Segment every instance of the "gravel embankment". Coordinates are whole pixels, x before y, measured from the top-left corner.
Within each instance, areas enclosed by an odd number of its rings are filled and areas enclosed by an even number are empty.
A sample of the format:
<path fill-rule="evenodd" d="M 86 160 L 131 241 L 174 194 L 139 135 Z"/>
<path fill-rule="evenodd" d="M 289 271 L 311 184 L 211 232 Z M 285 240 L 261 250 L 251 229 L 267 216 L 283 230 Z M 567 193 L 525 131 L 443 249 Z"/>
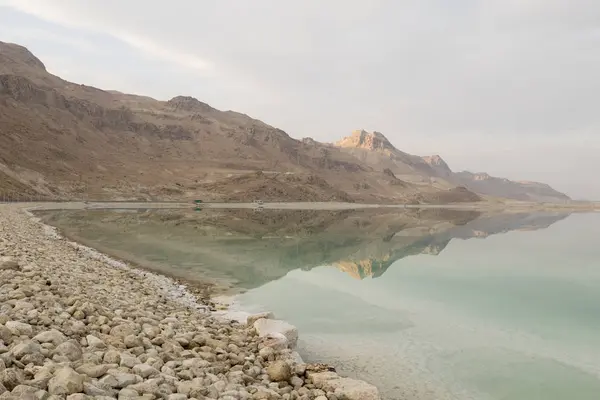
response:
<path fill-rule="evenodd" d="M 18 206 L 0 205 L 0 399 L 204 399 L 238 400 L 251 399 L 379 400 L 376 388 L 363 382 L 340 377 L 323 365 L 303 363 L 293 348 L 297 339 L 297 330 L 285 322 L 272 319 L 272 315 L 256 315 L 248 318 L 248 325 L 218 319 L 181 286 L 165 277 L 130 268 L 93 250 L 64 239 Z"/>

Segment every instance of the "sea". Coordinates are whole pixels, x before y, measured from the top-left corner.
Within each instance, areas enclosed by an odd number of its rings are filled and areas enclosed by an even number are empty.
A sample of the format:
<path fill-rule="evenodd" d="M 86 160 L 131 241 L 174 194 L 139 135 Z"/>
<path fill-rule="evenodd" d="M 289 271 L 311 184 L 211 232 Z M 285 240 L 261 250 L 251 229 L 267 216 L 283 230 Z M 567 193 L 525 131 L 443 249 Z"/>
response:
<path fill-rule="evenodd" d="M 92 210 L 42 212 L 41 217 L 68 236 L 110 254 L 156 272 L 192 282 L 211 282 L 215 295 L 231 298 L 232 308 L 251 312 L 268 310 L 298 327 L 300 335 L 298 350 L 305 361 L 332 363 L 341 374 L 368 381 L 379 388 L 384 399 L 395 400 L 596 400 L 600 399 L 600 214 L 549 212 L 501 212 L 442 209 L 292 210 L 198 209 L 182 210 Z"/>

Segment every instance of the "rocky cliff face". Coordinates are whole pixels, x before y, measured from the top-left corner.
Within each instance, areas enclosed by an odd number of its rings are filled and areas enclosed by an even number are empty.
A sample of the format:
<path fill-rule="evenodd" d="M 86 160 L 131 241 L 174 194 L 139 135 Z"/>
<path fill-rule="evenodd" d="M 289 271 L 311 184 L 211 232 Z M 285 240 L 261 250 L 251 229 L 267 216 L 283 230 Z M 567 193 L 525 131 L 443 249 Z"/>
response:
<path fill-rule="evenodd" d="M 422 157 L 425 162 L 432 167 L 433 170 L 436 175 L 442 177 L 446 177 L 451 176 L 452 172 L 450 168 L 446 162 L 438 155 L 434 155 L 430 156 L 426 156 Z"/>
<path fill-rule="evenodd" d="M 353 155 L 372 167 L 377 170 L 382 170 L 389 169 L 396 174 L 401 175 L 409 174 L 407 175 L 429 176 L 433 174 L 432 168 L 420 157 L 403 152 L 398 149 L 380 132 L 374 132 L 370 133 L 363 130 L 355 130 L 351 135 L 346 137 L 335 143 L 336 146 Z"/>
<path fill-rule="evenodd" d="M 336 143 L 337 146 L 345 148 L 353 148 L 384 152 L 391 154 L 400 153 L 390 142 L 384 135 L 379 132 L 374 132 L 370 133 L 364 130 L 356 130 L 349 136 L 342 139 Z"/>

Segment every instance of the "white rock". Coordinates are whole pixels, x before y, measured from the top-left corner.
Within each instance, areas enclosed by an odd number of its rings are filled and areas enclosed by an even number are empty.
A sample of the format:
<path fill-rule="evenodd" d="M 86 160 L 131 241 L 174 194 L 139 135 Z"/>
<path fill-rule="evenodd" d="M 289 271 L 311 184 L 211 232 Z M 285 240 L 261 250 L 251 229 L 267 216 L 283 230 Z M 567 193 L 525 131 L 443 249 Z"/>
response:
<path fill-rule="evenodd" d="M 262 313 L 253 314 L 248 316 L 246 320 L 247 327 L 248 326 L 253 326 L 256 321 L 263 318 L 266 319 L 273 319 L 275 318 L 273 313 L 271 312 L 260 312 Z"/>
<path fill-rule="evenodd" d="M 135 327 L 130 324 L 121 324 L 112 328 L 109 335 L 124 338 L 130 335 L 134 335 L 136 334 Z"/>
<path fill-rule="evenodd" d="M 125 388 L 119 392 L 118 399 L 121 400 L 128 400 L 139 399 L 139 393 L 133 389 Z"/>
<path fill-rule="evenodd" d="M 67 341 L 66 336 L 61 332 L 55 329 L 53 329 L 48 331 L 42 332 L 37 335 L 32 339 L 40 343 L 51 343 L 57 346 Z"/>
<path fill-rule="evenodd" d="M 116 368 L 116 365 L 98 365 L 86 363 L 80 366 L 76 369 L 76 372 L 87 376 L 91 378 L 98 378 L 106 374 L 108 370 L 112 368 Z"/>
<path fill-rule="evenodd" d="M 200 368 L 204 368 L 210 366 L 210 362 L 207 361 L 201 358 L 190 358 L 192 359 L 187 359 L 183 361 L 182 366 L 185 369 Z"/>
<path fill-rule="evenodd" d="M 176 394 L 170 394 L 167 398 L 167 400 L 187 400 L 188 398 L 188 396 L 184 394 L 174 393 Z"/>
<path fill-rule="evenodd" d="M 11 393 L 12 396 L 17 396 L 12 398 L 24 399 L 22 400 L 29 399 L 35 399 L 35 393 L 40 389 L 35 387 L 26 385 L 19 385 L 13 389 Z"/>
<path fill-rule="evenodd" d="M 95 349 L 104 349 L 107 347 L 105 343 L 100 339 L 95 336 L 89 334 L 86 338 L 88 346 Z"/>
<path fill-rule="evenodd" d="M 253 324 L 260 338 L 275 337 L 278 333 L 285 336 L 289 343 L 290 347 L 295 347 L 297 343 L 298 337 L 298 331 L 296 327 L 283 320 L 268 319 L 260 318 Z"/>
<path fill-rule="evenodd" d="M 11 270 L 18 271 L 21 269 L 19 264 L 14 258 L 6 256 L 1 256 L 0 259 L 0 270 Z"/>
<path fill-rule="evenodd" d="M 17 344 L 12 348 L 11 352 L 14 357 L 20 359 L 26 355 L 40 353 L 42 349 L 40 345 L 34 342 L 28 341 Z"/>
<path fill-rule="evenodd" d="M 119 373 L 113 375 L 117 382 L 116 388 L 124 388 L 139 382 L 138 379 L 140 378 L 134 374 L 123 373 Z"/>
<path fill-rule="evenodd" d="M 74 340 L 70 340 L 61 344 L 54 349 L 54 354 L 57 355 L 66 357 L 69 361 L 76 361 L 82 358 L 82 350 L 78 343 Z"/>
<path fill-rule="evenodd" d="M 72 394 L 66 397 L 66 400 L 93 400 L 94 398 L 85 394 L 79 393 L 75 393 L 77 394 Z"/>
<path fill-rule="evenodd" d="M 279 351 L 290 348 L 290 343 L 285 335 L 278 332 L 268 334 L 262 338 L 261 342 L 262 346 L 266 347 L 271 348 L 276 351 Z"/>
<path fill-rule="evenodd" d="M 13 343 L 12 342 L 12 340 L 13 334 L 11 330 L 5 326 L 0 324 L 0 341 L 2 341 L 7 344 Z"/>
<path fill-rule="evenodd" d="M 147 378 L 157 376 L 161 373 L 158 370 L 151 366 L 146 364 L 137 364 L 139 365 L 135 365 L 132 369 L 132 372 L 142 377 L 143 378 Z"/>
<path fill-rule="evenodd" d="M 374 386 L 363 381 L 342 377 L 333 372 L 321 372 L 317 373 L 308 373 L 308 377 L 312 379 L 314 386 L 327 392 L 334 392 L 338 398 L 343 398 L 349 400 L 381 400 L 378 389 Z"/>
<path fill-rule="evenodd" d="M 33 329 L 31 325 L 22 322 L 16 321 L 8 321 L 5 325 L 11 332 L 13 335 L 22 336 L 22 335 L 26 336 L 31 337 L 33 333 Z"/>
<path fill-rule="evenodd" d="M 141 363 L 140 362 L 138 358 L 128 353 L 121 353 L 120 358 L 120 366 L 123 367 L 132 368 L 136 365 Z"/>
<path fill-rule="evenodd" d="M 84 380 L 83 376 L 79 374 L 69 367 L 64 367 L 56 372 L 54 377 L 48 382 L 48 390 L 50 394 L 57 395 L 67 395 L 82 392 Z"/>

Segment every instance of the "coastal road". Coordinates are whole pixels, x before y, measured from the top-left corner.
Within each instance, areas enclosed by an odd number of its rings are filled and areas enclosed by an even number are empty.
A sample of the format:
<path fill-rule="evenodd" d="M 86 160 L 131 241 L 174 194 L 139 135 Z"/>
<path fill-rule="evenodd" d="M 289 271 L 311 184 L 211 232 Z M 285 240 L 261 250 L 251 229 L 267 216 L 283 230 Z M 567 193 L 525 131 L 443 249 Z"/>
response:
<path fill-rule="evenodd" d="M 435 205 L 429 204 L 425 205 L 389 204 L 367 204 L 336 202 L 274 202 L 261 204 L 260 208 L 267 210 L 341 210 L 381 208 L 414 209 L 449 209 L 462 210 L 503 211 L 515 212 L 520 211 L 528 212 L 546 210 L 576 212 L 587 212 L 600 211 L 600 206 L 592 203 L 583 205 L 575 204 L 571 205 L 516 202 L 496 203 L 471 203 Z M 197 207 L 191 202 L 127 202 L 123 201 L 109 202 L 103 201 L 99 202 L 55 202 L 33 203 L 18 203 L 27 208 L 40 211 L 47 210 L 124 209 L 189 209 Z M 208 202 L 198 205 L 203 209 L 255 209 L 259 207 L 256 203 L 212 203 Z"/>
<path fill-rule="evenodd" d="M 73 210 L 96 209 L 183 209 L 194 208 L 197 206 L 191 202 L 75 202 L 52 202 L 48 203 L 21 203 L 24 205 L 30 204 L 31 210 Z M 406 205 L 402 204 L 392 205 L 350 203 L 336 202 L 273 202 L 260 205 L 261 209 L 290 210 L 334 210 L 357 209 L 384 208 L 438 208 L 471 209 L 481 208 L 481 206 L 473 204 L 449 205 Z M 199 206 L 204 209 L 254 209 L 260 207 L 255 203 L 201 203 Z"/>

